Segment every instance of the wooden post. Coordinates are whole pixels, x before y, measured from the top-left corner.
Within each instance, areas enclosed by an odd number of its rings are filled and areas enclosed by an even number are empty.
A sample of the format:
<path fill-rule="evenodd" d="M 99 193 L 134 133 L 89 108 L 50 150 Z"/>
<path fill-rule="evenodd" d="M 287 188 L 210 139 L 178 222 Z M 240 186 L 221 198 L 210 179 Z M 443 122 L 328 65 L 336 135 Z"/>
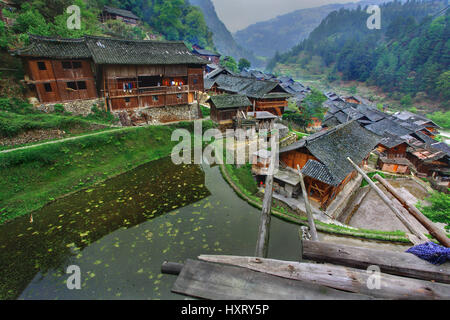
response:
<path fill-rule="evenodd" d="M 268 256 L 269 237 L 270 231 L 271 212 L 273 189 L 273 175 L 269 174 L 266 178 L 266 182 L 265 191 L 262 210 L 257 244 L 255 256 L 265 258 Z"/>
<path fill-rule="evenodd" d="M 162 274 L 166 274 L 179 275 L 184 265 L 179 263 L 175 263 L 166 261 L 162 264 L 161 268 L 161 272 Z"/>
<path fill-rule="evenodd" d="M 364 178 L 369 184 L 372 188 L 380 197 L 383 201 L 391 210 L 397 217 L 407 228 L 410 231 L 416 236 L 418 237 L 420 241 L 424 242 L 428 242 L 430 240 L 412 225 L 408 219 L 395 207 L 393 203 L 378 187 L 366 174 L 362 169 L 358 166 L 348 157 L 348 160 L 353 166 Z"/>
<path fill-rule="evenodd" d="M 440 229 L 430 220 L 419 211 L 416 207 L 412 206 L 399 194 L 397 190 L 390 185 L 386 180 L 377 174 L 373 177 L 377 180 L 400 202 L 403 206 L 406 209 L 429 231 L 431 235 L 435 238 L 443 245 L 450 248 L 450 240 L 445 233 Z"/>
<path fill-rule="evenodd" d="M 297 165 L 298 173 L 300 177 L 300 181 L 304 199 L 305 201 L 305 205 L 307 213 L 311 237 L 313 241 L 319 241 L 312 211 L 308 197 L 308 193 L 307 193 L 302 173 L 301 172 L 299 165 Z"/>

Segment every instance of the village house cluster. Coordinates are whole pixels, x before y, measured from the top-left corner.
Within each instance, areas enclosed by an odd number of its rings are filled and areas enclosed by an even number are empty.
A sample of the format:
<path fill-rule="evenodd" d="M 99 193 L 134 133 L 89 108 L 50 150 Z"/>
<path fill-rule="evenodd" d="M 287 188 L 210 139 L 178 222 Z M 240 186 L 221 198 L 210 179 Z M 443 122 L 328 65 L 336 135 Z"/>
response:
<path fill-rule="evenodd" d="M 13 53 L 22 58 L 26 72 L 25 82 L 41 104 L 69 103 L 83 101 L 90 107 L 92 103 L 103 104 L 105 109 L 117 114 L 123 125 L 134 125 L 201 118 L 200 102 L 210 107 L 210 118 L 223 130 L 231 128 L 254 129 L 255 133 L 265 128 L 270 133 L 274 128 L 282 132 L 282 143 L 279 151 L 280 169 L 274 178 L 274 189 L 282 199 L 294 199 L 300 196 L 300 182 L 297 169 L 303 173 L 307 190 L 311 199 L 323 209 L 327 209 L 342 194 L 350 194 L 357 186 L 355 179 L 358 175 L 346 158 L 350 157 L 357 165 L 367 165 L 370 154 L 377 157 L 376 169 L 397 174 L 414 174 L 419 177 L 430 178 L 435 188 L 446 192 L 449 185 L 449 164 L 450 148 L 445 144 L 435 140 L 439 127 L 429 119 L 406 112 L 391 115 L 373 107 L 369 101 L 357 96 L 341 97 L 331 91 L 325 93 L 328 99 L 323 105 L 328 109 L 323 121 L 316 119 L 313 125 L 318 132 L 302 140 L 290 139 L 289 129 L 279 123 L 291 99 L 299 105 L 311 90 L 289 77 L 278 77 L 255 70 L 243 70 L 239 75 L 219 65 L 220 55 L 194 45 L 192 53 L 183 42 L 122 40 L 111 38 L 86 36 L 79 39 L 54 39 L 37 36 L 30 36 L 30 45 Z M 258 183 L 263 185 L 272 154 L 269 150 L 260 150 L 248 158 L 253 160 L 253 173 Z M 105 7 L 101 19 L 126 18 L 126 13 Z M 127 23 L 135 23 L 129 14 Z"/>
<path fill-rule="evenodd" d="M 356 121 L 367 130 L 377 135 L 381 139 L 374 153 L 378 156 L 377 168 L 383 171 L 398 174 L 414 174 L 420 178 L 429 178 L 434 188 L 446 193 L 450 182 L 450 148 L 446 143 L 435 140 L 438 133 L 439 127 L 436 123 L 422 116 L 406 111 L 399 112 L 391 115 L 361 102 L 357 103 L 352 103 L 340 100 L 329 100 L 327 103 L 328 111 L 322 124 L 326 129 L 351 121 Z"/>

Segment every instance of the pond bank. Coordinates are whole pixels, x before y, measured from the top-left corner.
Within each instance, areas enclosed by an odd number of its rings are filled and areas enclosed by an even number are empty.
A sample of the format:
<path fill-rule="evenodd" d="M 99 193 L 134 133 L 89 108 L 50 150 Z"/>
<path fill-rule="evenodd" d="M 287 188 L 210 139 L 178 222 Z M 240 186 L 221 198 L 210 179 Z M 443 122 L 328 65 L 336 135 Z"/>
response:
<path fill-rule="evenodd" d="M 410 240 L 406 236 L 405 232 L 399 231 L 388 232 L 384 231 L 360 229 L 356 228 L 348 228 L 336 225 L 324 223 L 316 220 L 316 226 L 318 231 L 331 234 L 339 235 L 378 241 L 386 241 L 411 244 Z M 238 179 L 232 175 L 227 167 L 229 165 L 221 165 L 220 167 L 222 175 L 227 182 L 233 189 L 237 193 L 240 198 L 248 202 L 249 204 L 258 209 L 262 209 L 262 200 L 258 197 L 252 194 L 243 188 Z M 307 225 L 307 217 L 298 215 L 296 212 L 293 212 L 285 207 L 272 208 L 272 215 L 289 222 L 301 225 Z"/>
<path fill-rule="evenodd" d="M 20 217 L 0 227 L 0 299 L 183 299 L 183 297 L 169 292 L 177 277 L 160 274 L 161 264 L 165 261 L 183 262 L 187 259 L 194 259 L 201 254 L 254 255 L 259 223 L 259 211 L 240 199 L 222 178 L 218 167 L 191 165 L 174 165 L 169 157 L 146 164 L 91 188 L 54 202 L 33 213 L 34 221 L 31 225 L 27 216 Z M 298 226 L 273 218 L 271 226 L 271 235 L 269 247 L 269 257 L 287 261 L 299 260 L 301 244 L 298 235 Z M 82 290 L 68 290 L 65 283 L 68 276 L 65 271 L 69 265 L 79 265 L 82 275 Z"/>
<path fill-rule="evenodd" d="M 8 153 L 0 154 L 0 216 L 0 224 L 30 213 L 57 199 L 74 193 L 80 190 L 85 189 L 151 161 L 170 155 L 174 146 L 179 142 L 171 142 L 171 133 L 178 128 L 187 129 L 193 133 L 193 124 L 181 122 L 175 125 L 163 126 L 140 127 L 133 130 L 120 130 L 58 143 L 44 145 Z M 204 127 L 212 127 L 212 122 L 204 122 Z"/>

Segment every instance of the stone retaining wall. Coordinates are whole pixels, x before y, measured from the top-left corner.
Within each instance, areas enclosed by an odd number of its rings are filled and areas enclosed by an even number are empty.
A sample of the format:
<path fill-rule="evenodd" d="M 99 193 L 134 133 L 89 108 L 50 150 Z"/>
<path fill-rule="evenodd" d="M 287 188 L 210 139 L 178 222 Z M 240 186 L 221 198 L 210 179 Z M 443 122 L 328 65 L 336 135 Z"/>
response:
<path fill-rule="evenodd" d="M 200 118 L 199 108 L 196 102 L 190 105 L 168 106 L 162 107 L 142 108 L 130 110 L 114 111 L 113 113 L 120 117 L 123 126 L 135 125 L 156 124 L 166 123 L 180 121 L 184 121 L 195 120 Z"/>
<path fill-rule="evenodd" d="M 68 102 L 60 103 L 44 104 L 40 104 L 36 106 L 37 109 L 45 112 L 50 113 L 54 111 L 55 105 L 59 104 L 63 106 L 65 111 L 74 114 L 72 115 L 77 115 L 86 116 L 90 114 L 93 106 L 96 105 L 101 109 L 104 103 L 103 99 L 92 99 L 90 100 L 79 100 Z"/>

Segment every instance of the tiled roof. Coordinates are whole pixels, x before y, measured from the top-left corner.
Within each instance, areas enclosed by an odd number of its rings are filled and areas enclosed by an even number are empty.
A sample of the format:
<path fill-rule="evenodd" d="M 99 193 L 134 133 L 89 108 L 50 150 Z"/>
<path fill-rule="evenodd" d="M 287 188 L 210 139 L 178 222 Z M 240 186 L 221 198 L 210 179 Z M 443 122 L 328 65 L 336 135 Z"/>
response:
<path fill-rule="evenodd" d="M 211 96 L 210 100 L 214 104 L 217 109 L 227 109 L 232 108 L 247 107 L 252 105 L 250 101 L 245 95 L 229 94 L 223 94 L 225 95 L 221 95 Z"/>
<path fill-rule="evenodd" d="M 336 185 L 332 175 L 331 175 L 326 166 L 319 162 L 315 160 L 308 160 L 308 161 L 302 170 L 302 174 L 323 182 L 329 185 Z"/>
<path fill-rule="evenodd" d="M 208 56 L 215 56 L 220 57 L 221 55 L 217 53 L 204 49 L 199 49 L 195 48 L 194 47 L 193 52 L 199 54 L 199 55 Z"/>
<path fill-rule="evenodd" d="M 388 133 L 387 132 L 384 136 L 384 138 L 379 143 L 388 148 L 392 148 L 404 143 L 406 143 L 406 140 L 398 136 L 393 135 Z"/>
<path fill-rule="evenodd" d="M 331 178 L 328 178 L 329 184 L 338 186 L 354 169 L 347 159 L 348 156 L 356 163 L 360 163 L 376 146 L 380 142 L 381 138 L 360 126 L 357 121 L 350 121 L 350 122 L 337 126 L 327 131 L 321 131 L 280 150 L 280 154 L 301 148 L 305 148 L 321 162 L 326 168 Z M 325 179 L 325 173 L 321 171 L 320 179 Z M 318 170 L 317 164 L 314 164 L 314 169 Z"/>
<path fill-rule="evenodd" d="M 281 88 L 277 82 L 271 81 L 262 80 L 258 80 L 254 78 L 249 78 L 240 76 L 220 74 L 216 79 L 216 82 L 219 88 L 226 91 L 236 93 L 243 94 L 249 97 L 254 98 L 269 98 L 290 97 L 291 95 Z M 272 91 L 278 87 L 278 92 L 272 92 Z M 266 96 L 267 94 L 271 94 L 270 96 Z"/>
<path fill-rule="evenodd" d="M 423 116 L 409 112 L 410 111 L 401 111 L 403 112 L 398 112 L 394 114 L 394 118 L 395 117 L 401 120 L 406 121 L 420 125 L 428 124 L 432 126 L 433 127 L 439 128 L 440 127 L 431 120 Z"/>
<path fill-rule="evenodd" d="M 92 37 L 85 37 L 87 45 L 92 55 L 94 62 L 98 64 L 158 64 L 162 65 L 175 64 L 207 64 L 204 60 L 190 52 L 183 42 L 155 41 L 154 40 L 148 41 L 124 40 L 108 38 Z"/>
<path fill-rule="evenodd" d="M 59 59 L 82 59 L 91 58 L 92 55 L 87 46 L 84 38 L 78 39 L 57 39 L 40 36 L 30 35 L 30 45 L 24 48 L 11 52 L 15 55 L 23 56 L 44 57 Z"/>
<path fill-rule="evenodd" d="M 112 14 L 134 19 L 139 20 L 139 17 L 138 17 L 133 13 L 131 11 L 117 8 L 106 6 L 104 6 L 104 11 L 109 13 Z"/>
<path fill-rule="evenodd" d="M 379 121 L 366 126 L 367 129 L 380 136 L 384 136 L 385 132 L 387 132 L 393 135 L 400 136 L 408 135 L 409 134 L 413 132 L 401 126 L 397 123 L 389 119 L 386 118 Z"/>
<path fill-rule="evenodd" d="M 63 59 L 74 58 L 72 59 L 92 58 L 96 64 L 133 64 L 137 65 L 148 64 L 153 65 L 157 64 L 161 65 L 174 64 L 196 64 L 203 65 L 207 63 L 204 60 L 192 54 L 183 42 L 122 40 L 111 38 L 86 36 L 79 39 L 55 39 L 37 36 L 30 36 L 30 45 L 23 49 L 17 50 L 15 54 L 23 56 L 29 56 L 46 58 Z"/>

